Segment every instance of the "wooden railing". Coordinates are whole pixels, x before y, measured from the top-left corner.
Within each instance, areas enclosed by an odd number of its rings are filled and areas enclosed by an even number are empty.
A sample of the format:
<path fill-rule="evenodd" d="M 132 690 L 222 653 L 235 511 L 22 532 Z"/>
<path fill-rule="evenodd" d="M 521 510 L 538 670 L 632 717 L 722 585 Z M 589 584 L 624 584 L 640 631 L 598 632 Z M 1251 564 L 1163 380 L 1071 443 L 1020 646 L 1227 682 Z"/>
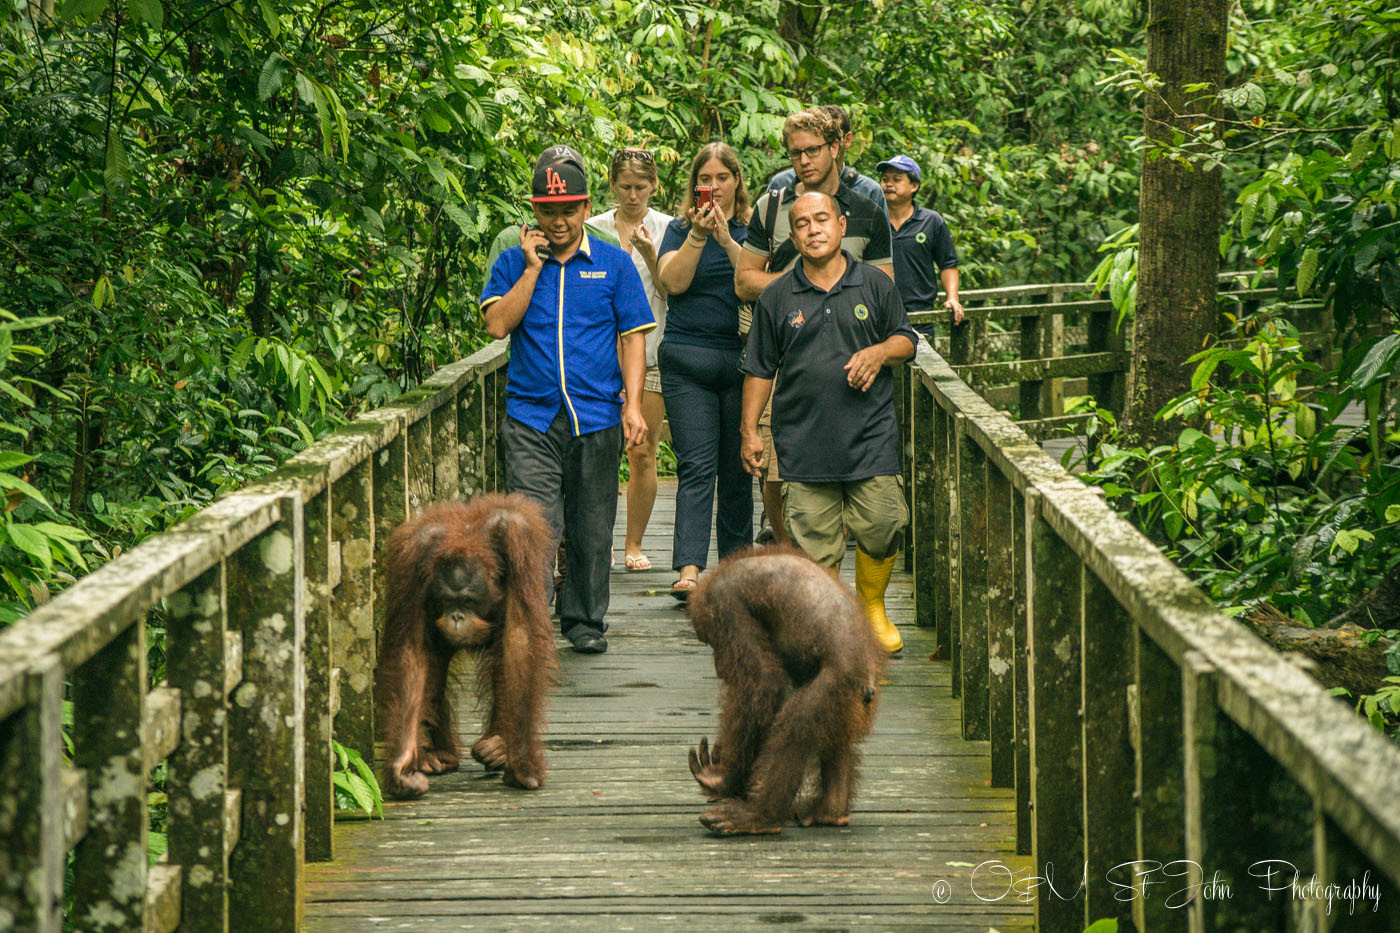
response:
<path fill-rule="evenodd" d="M 1400 751 L 1288 661 L 1214 606 L 1160 551 L 960 378 L 953 367 L 923 342 L 906 382 L 912 414 L 913 543 L 917 623 L 935 627 L 940 653 L 949 660 L 965 739 L 989 741 L 992 785 L 1016 788 L 1019 851 L 1032 855 L 1032 873 L 1012 883 L 990 871 L 978 895 L 1035 896 L 1038 931 L 1080 933 L 1091 920 L 1113 916 L 1145 933 L 1182 930 L 1395 930 L 1400 922 Z M 1367 891 L 1352 914 L 1342 888 L 1329 908 L 1327 884 L 1374 885 L 1378 913 Z"/>
<path fill-rule="evenodd" d="M 372 689 L 379 599 L 373 560 L 376 540 L 433 499 L 463 497 L 504 485 L 497 438 L 504 407 L 505 342 L 498 342 L 440 372 L 393 404 L 367 414 L 293 458 L 280 469 L 100 568 L 0 636 L 0 930 L 60 930 L 66 853 L 74 851 L 71 925 L 81 930 L 293 930 L 301 923 L 303 860 L 331 858 L 332 737 L 371 758 L 375 733 Z M 168 852 L 148 869 L 147 775 L 165 761 Z M 147 619 L 157 609 L 164 614 L 166 678 L 148 690 Z M 64 753 L 65 683 L 71 703 L 71 761 Z"/>
<path fill-rule="evenodd" d="M 1015 412 L 1018 425 L 1038 440 L 1084 425 L 1088 413 L 1065 414 L 1065 396 L 1091 396 L 1101 408 L 1120 413 L 1123 409 L 1129 360 L 1126 332 L 1131 326 L 1118 327 L 1118 312 L 1106 297 L 1094 294 L 1091 283 L 1055 283 L 962 291 L 967 320 L 984 326 L 960 326 L 933 341 L 935 348 L 952 364 L 955 371 L 995 407 Z M 1227 273 L 1220 275 L 1220 311 L 1236 318 L 1265 302 L 1283 299 L 1266 273 Z M 1302 341 L 1316 350 L 1329 346 L 1332 337 L 1314 303 L 1289 301 L 1290 315 L 1300 327 Z M 911 312 L 910 320 L 917 325 L 938 323 L 946 333 L 951 323 L 950 311 Z M 1222 333 L 1229 323 L 1222 318 Z"/>

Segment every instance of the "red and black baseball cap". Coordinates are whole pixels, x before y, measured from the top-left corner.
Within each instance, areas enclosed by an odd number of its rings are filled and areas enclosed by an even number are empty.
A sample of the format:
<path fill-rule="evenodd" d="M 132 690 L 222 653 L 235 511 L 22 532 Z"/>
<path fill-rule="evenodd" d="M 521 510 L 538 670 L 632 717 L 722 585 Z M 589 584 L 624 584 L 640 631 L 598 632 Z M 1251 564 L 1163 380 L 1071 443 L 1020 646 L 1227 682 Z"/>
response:
<path fill-rule="evenodd" d="M 572 202 L 588 199 L 589 195 L 582 160 L 576 151 L 566 146 L 560 145 L 547 148 L 537 161 L 532 184 L 532 203 Z"/>

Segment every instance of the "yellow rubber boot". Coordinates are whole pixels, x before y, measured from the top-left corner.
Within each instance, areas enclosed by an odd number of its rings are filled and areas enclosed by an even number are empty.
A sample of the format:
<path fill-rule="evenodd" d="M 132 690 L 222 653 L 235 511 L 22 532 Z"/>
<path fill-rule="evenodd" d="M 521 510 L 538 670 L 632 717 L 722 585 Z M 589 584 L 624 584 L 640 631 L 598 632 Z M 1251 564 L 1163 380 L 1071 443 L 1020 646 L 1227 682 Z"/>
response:
<path fill-rule="evenodd" d="M 880 646 L 891 654 L 902 650 L 902 639 L 897 628 L 887 615 L 884 602 L 884 597 L 895 563 L 895 555 L 879 562 L 856 547 L 855 560 L 855 587 L 859 599 L 866 610 L 873 631 Z"/>

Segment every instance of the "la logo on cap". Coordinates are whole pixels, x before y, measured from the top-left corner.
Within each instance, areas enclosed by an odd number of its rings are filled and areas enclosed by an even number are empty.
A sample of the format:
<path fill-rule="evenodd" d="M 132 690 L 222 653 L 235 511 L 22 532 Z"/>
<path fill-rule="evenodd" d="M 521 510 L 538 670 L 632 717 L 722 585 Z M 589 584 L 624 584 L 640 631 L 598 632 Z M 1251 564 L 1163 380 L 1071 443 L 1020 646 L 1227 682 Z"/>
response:
<path fill-rule="evenodd" d="M 567 194 L 567 184 L 552 165 L 546 168 L 546 190 L 549 195 L 558 195 Z"/>

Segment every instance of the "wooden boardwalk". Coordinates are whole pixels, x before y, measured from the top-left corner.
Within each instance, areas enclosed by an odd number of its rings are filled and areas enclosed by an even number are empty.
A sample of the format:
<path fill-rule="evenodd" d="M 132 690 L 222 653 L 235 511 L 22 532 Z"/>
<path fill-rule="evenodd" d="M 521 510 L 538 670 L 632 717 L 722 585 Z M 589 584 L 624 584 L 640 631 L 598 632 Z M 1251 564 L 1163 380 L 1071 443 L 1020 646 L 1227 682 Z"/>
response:
<path fill-rule="evenodd" d="M 1015 855 L 1012 792 L 989 787 L 988 743 L 962 741 L 946 662 L 931 660 L 933 633 L 913 627 L 911 578 L 897 574 L 887 600 L 907 645 L 890 670 L 874 732 L 864 745 L 863 779 L 850 827 L 805 829 L 793 824 L 777 837 L 715 838 L 696 821 L 705 804 L 686 766 L 686 748 L 715 730 L 716 685 L 709 649 L 696 641 L 685 614 L 668 594 L 673 484 L 663 483 L 644 544 L 655 566 L 648 574 L 621 571 L 625 500 L 620 500 L 607 655 L 585 656 L 561 649 L 562 679 L 553 699 L 547 737 L 548 780 L 538 793 L 511 790 L 470 762 L 459 773 L 433 778 L 431 793 L 417 801 L 386 803 L 384 821 L 341 820 L 335 828 L 335 861 L 308 865 L 307 930 L 690 930 L 720 924 L 722 929 L 916 930 L 1018 933 L 1031 930 L 1031 908 L 1006 891 L 1005 875 L 984 866 L 973 894 L 973 868 L 991 860 L 1028 874 L 1030 859 Z M 462 732 L 471 741 L 479 721 L 463 696 Z"/>

